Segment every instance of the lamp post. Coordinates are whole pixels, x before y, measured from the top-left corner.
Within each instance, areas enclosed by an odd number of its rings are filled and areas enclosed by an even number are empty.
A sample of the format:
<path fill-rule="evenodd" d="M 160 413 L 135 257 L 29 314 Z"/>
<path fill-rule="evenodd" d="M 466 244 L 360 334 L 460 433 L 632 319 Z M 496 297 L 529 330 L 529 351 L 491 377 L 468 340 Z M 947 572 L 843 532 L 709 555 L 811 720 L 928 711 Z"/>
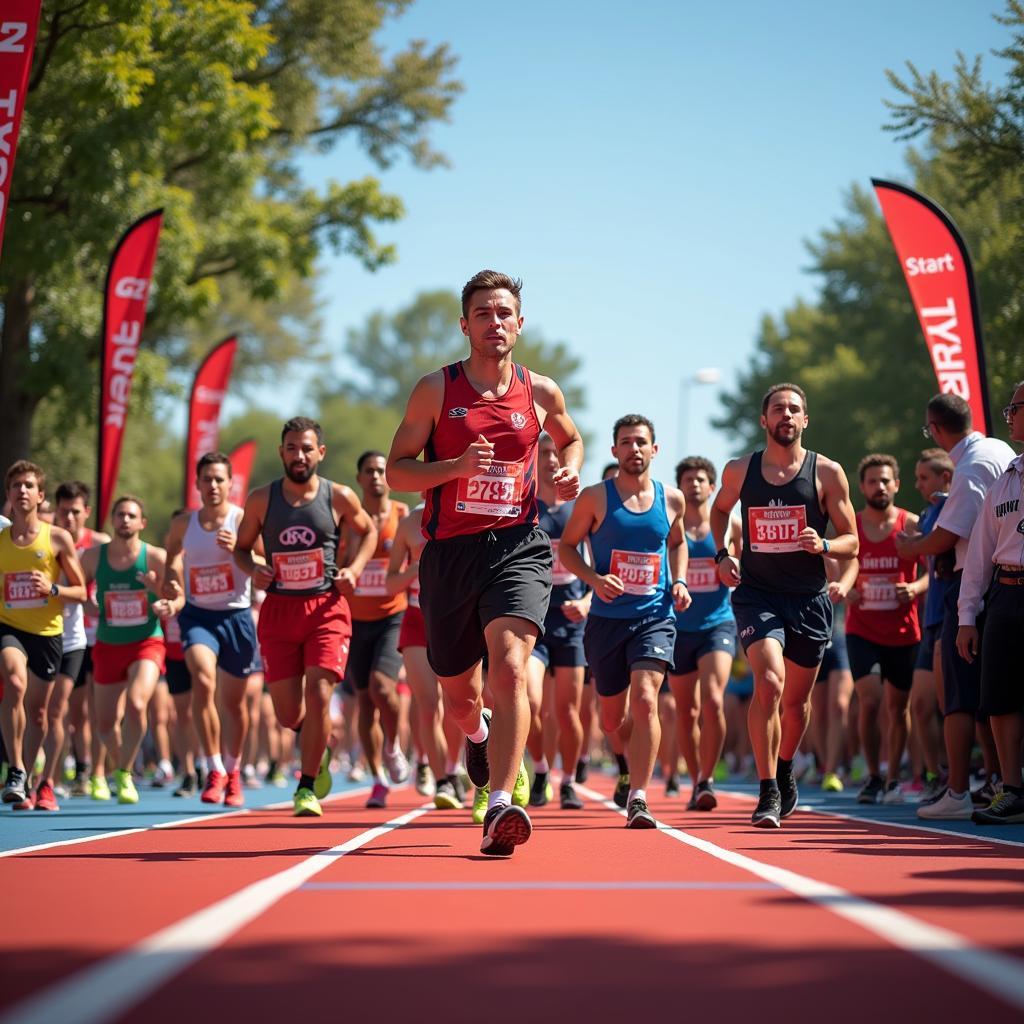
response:
<path fill-rule="evenodd" d="M 706 367 L 698 370 L 691 375 L 681 378 L 679 392 L 679 432 L 680 458 L 684 458 L 687 454 L 686 450 L 689 415 L 688 401 L 689 393 L 693 386 L 707 386 L 717 384 L 721 377 L 721 371 L 716 367 Z"/>

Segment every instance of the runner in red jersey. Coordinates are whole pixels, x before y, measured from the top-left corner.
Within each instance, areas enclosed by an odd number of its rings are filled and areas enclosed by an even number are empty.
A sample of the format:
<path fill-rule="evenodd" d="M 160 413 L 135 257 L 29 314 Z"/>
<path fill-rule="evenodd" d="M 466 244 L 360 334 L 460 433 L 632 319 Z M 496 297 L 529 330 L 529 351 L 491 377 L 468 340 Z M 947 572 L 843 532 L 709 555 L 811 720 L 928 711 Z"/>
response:
<path fill-rule="evenodd" d="M 894 536 L 917 526 L 917 516 L 895 506 L 894 500 L 899 488 L 899 465 L 892 455 L 872 454 L 861 460 L 859 467 L 860 488 L 867 505 L 856 517 L 859 545 L 859 573 L 855 587 L 849 591 L 846 627 L 848 653 L 859 702 L 858 727 L 869 776 L 857 797 L 859 803 L 902 803 L 899 773 L 909 729 L 909 701 L 921 632 L 916 598 L 927 589 L 928 575 L 918 578 L 918 560 L 899 558 Z M 884 785 L 880 773 L 881 734 L 877 723 L 883 692 L 889 714 L 888 755 L 888 778 Z"/>
<path fill-rule="evenodd" d="M 396 489 L 427 492 L 422 531 L 428 540 L 420 559 L 420 581 L 430 664 L 439 677 L 449 711 L 467 734 L 467 771 L 475 786 L 491 785 L 481 851 L 504 857 L 529 838 L 532 827 L 526 811 L 511 804 L 511 794 L 522 760 L 530 716 L 526 690 L 526 664 L 543 626 L 550 596 L 552 557 L 549 537 L 537 528 L 535 455 L 541 429 L 550 434 L 558 448 L 560 468 L 554 478 L 560 498 L 568 501 L 578 494 L 583 445 L 557 384 L 513 362 L 512 351 L 522 326 L 519 282 L 493 271 L 481 271 L 463 287 L 461 329 L 470 342 L 470 357 L 423 377 L 414 388 L 388 458 L 387 477 Z M 489 663 L 489 684 L 494 700 L 494 722 L 483 708 L 481 662 L 486 652 Z"/>

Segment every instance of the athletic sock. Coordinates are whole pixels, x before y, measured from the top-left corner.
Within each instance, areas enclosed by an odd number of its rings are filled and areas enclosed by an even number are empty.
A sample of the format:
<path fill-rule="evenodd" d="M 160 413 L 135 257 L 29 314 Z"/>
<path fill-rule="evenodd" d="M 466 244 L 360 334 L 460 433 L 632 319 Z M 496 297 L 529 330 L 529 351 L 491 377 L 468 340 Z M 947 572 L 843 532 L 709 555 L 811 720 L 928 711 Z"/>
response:
<path fill-rule="evenodd" d="M 229 775 L 237 770 L 238 770 L 240 758 L 236 756 L 225 754 L 223 759 L 225 770 Z"/>
<path fill-rule="evenodd" d="M 173 776 L 174 772 L 172 763 L 167 759 L 161 759 L 158 765 L 158 767 L 165 776 L 169 778 Z"/>
<path fill-rule="evenodd" d="M 776 778 L 760 779 L 760 796 L 762 797 L 771 792 L 776 792 L 780 791 Z"/>
<path fill-rule="evenodd" d="M 205 759 L 205 765 L 207 773 L 214 771 L 225 773 L 225 767 L 220 754 L 209 755 Z"/>
<path fill-rule="evenodd" d="M 382 766 L 377 771 L 374 777 L 376 783 L 383 785 L 388 788 L 390 788 L 387 776 Z"/>
<path fill-rule="evenodd" d="M 640 788 L 631 789 L 628 796 L 627 807 L 635 799 L 639 799 L 646 802 L 646 789 Z"/>
<path fill-rule="evenodd" d="M 314 776 L 303 774 L 300 777 L 298 785 L 298 789 L 307 789 L 312 790 L 314 785 Z"/>
<path fill-rule="evenodd" d="M 629 772 L 628 765 L 624 754 L 617 754 L 615 755 L 619 771 L 619 774 L 628 774 Z"/>
<path fill-rule="evenodd" d="M 483 743 L 487 738 L 489 734 L 489 730 L 487 722 L 485 718 L 481 715 L 480 724 L 475 733 L 467 734 L 467 738 L 472 742 L 478 744 Z"/>
<path fill-rule="evenodd" d="M 498 805 L 507 806 L 511 804 L 511 793 L 499 790 L 491 791 L 488 802 L 488 811 Z"/>
<path fill-rule="evenodd" d="M 80 761 L 76 759 L 75 762 L 75 771 L 76 775 L 84 775 L 89 773 L 89 766 L 88 762 Z"/>
<path fill-rule="evenodd" d="M 546 757 L 542 757 L 539 761 L 535 762 L 535 774 L 540 775 L 546 775 L 549 773 L 550 767 Z"/>
<path fill-rule="evenodd" d="M 793 768 L 793 760 L 780 757 L 777 760 L 777 778 L 792 776 Z"/>

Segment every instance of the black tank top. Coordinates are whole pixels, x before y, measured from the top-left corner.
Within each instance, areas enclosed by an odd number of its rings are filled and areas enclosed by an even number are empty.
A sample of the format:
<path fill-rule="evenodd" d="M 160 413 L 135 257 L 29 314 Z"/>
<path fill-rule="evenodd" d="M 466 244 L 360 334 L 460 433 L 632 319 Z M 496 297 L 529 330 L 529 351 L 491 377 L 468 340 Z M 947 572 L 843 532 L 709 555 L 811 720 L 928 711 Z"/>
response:
<path fill-rule="evenodd" d="M 268 589 L 269 593 L 297 596 L 307 596 L 325 593 L 331 589 L 336 572 L 336 555 L 339 533 L 331 502 L 332 486 L 330 481 L 319 477 L 319 489 L 314 499 L 305 505 L 293 506 L 283 497 L 281 479 L 271 483 L 267 514 L 261 532 L 267 560 L 275 568 L 275 578 Z"/>
<path fill-rule="evenodd" d="M 781 485 L 773 485 L 764 480 L 761 469 L 763 451 L 757 451 L 751 455 L 740 494 L 743 529 L 743 548 L 741 558 L 741 583 L 760 589 L 792 594 L 818 594 L 825 589 L 827 580 L 822 555 L 801 551 L 797 544 L 797 536 L 808 525 L 823 537 L 828 521 L 828 514 L 822 511 L 816 485 L 816 452 L 807 451 L 801 468 L 793 480 Z"/>

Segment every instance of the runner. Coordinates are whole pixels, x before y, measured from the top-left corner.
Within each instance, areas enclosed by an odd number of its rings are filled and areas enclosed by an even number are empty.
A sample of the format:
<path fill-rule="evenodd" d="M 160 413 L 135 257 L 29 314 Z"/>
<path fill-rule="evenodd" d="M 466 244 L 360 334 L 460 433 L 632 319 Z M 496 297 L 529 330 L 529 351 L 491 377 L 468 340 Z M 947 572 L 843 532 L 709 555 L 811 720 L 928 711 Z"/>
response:
<path fill-rule="evenodd" d="M 779 383 L 770 387 L 762 402 L 761 424 L 766 432 L 766 448 L 728 463 L 710 517 L 721 581 L 736 588 L 732 601 L 740 639 L 755 676 L 755 698 L 749 703 L 748 724 L 760 781 L 760 799 L 751 821 L 757 827 L 775 827 L 797 807 L 798 791 L 791 764 L 808 724 L 810 695 L 831 631 L 832 618 L 823 553 L 844 561 L 857 555 L 858 541 L 845 473 L 838 463 L 803 448 L 801 438 L 809 422 L 805 392 L 795 384 Z M 738 560 L 723 545 L 735 502 L 741 501 L 744 549 Z M 824 534 L 830 517 L 838 535 L 826 541 Z"/>
<path fill-rule="evenodd" d="M 299 730 L 301 772 L 293 802 L 295 816 L 321 816 L 320 800 L 330 791 L 328 738 L 330 734 L 329 704 L 332 691 L 344 676 L 352 623 L 347 600 L 376 544 L 376 529 L 351 488 L 321 478 L 317 471 L 327 452 L 321 425 L 305 417 L 295 417 L 284 424 L 279 452 L 286 475 L 250 493 L 234 546 L 235 562 L 267 596 L 261 608 L 257 633 L 265 665 L 265 676 L 278 720 L 284 727 Z M 354 541 L 346 546 L 347 565 L 337 565 L 340 530 L 348 530 Z M 260 540 L 269 563 L 254 561 L 253 550 Z"/>
<path fill-rule="evenodd" d="M 2 802 L 14 804 L 16 810 L 30 810 L 41 795 L 46 810 L 57 810 L 51 778 L 43 777 L 34 796 L 28 791 L 28 771 L 34 766 L 46 725 L 46 708 L 61 664 L 63 645 L 63 602 L 83 602 L 86 597 L 85 583 L 71 534 L 38 518 L 45 496 L 45 474 L 39 466 L 24 459 L 11 464 L 5 476 L 5 493 L 11 509 L 11 525 L 0 532 L 0 571 L 3 593 L 0 609 L 0 681 L 4 685 L 0 702 L 0 723 L 9 771 L 2 793 Z M 27 707 L 32 709 L 34 729 L 27 733 Z M 58 583 L 61 572 L 67 583 Z"/>
<path fill-rule="evenodd" d="M 385 807 L 389 791 L 388 776 L 395 785 L 404 782 L 409 774 L 409 765 L 400 743 L 400 702 L 397 690 L 402 661 L 398 643 L 407 601 L 404 590 L 389 594 L 387 584 L 389 557 L 400 522 L 409 514 L 408 505 L 390 498 L 390 488 L 385 476 L 386 458 L 382 452 L 366 451 L 357 459 L 357 482 L 362 492 L 363 506 L 377 530 L 376 548 L 359 577 L 354 594 L 349 600 L 353 620 L 347 677 L 357 695 L 359 738 L 374 782 L 367 807 Z"/>
<path fill-rule="evenodd" d="M 859 704 L 858 723 L 862 751 L 868 767 L 868 777 L 856 798 L 860 804 L 904 802 L 898 775 L 909 732 L 909 702 L 920 634 L 917 600 L 927 588 L 927 574 L 918 579 L 918 560 L 898 557 L 894 539 L 898 533 L 917 530 L 918 517 L 894 505 L 900 485 L 898 463 L 892 455 L 872 454 L 863 458 L 858 466 L 859 486 L 866 505 L 856 516 L 859 545 L 859 573 L 855 586 L 849 591 L 846 624 L 847 646 Z M 883 698 L 888 712 L 888 779 L 883 783 L 880 772 L 881 736 L 878 719 Z"/>
<path fill-rule="evenodd" d="M 196 465 L 196 484 L 202 504 L 198 510 L 184 512 L 173 519 L 168 537 L 167 562 L 161 593 L 166 600 L 176 601 L 184 594 L 185 603 L 177 618 L 191 683 L 192 717 L 205 757 L 206 782 L 201 795 L 202 802 L 237 807 L 244 806 L 241 772 L 241 758 L 248 726 L 246 694 L 248 676 L 263 670 L 251 611 L 250 578 L 235 564 L 232 556 L 244 510 L 229 502 L 232 473 L 229 457 L 221 452 L 203 453 Z"/>
<path fill-rule="evenodd" d="M 736 650 L 736 627 L 730 602 L 730 589 L 719 580 L 714 558 L 716 550 L 710 527 L 710 502 L 717 483 L 717 469 L 707 458 L 692 455 L 676 465 L 676 482 L 685 499 L 684 528 L 687 546 L 687 586 L 693 603 L 676 617 L 676 638 L 673 667 L 667 678 L 675 699 L 678 745 L 689 769 L 693 787 L 687 810 L 711 811 L 718 805 L 713 785 L 715 770 L 725 744 L 724 692 L 729 679 Z M 731 554 L 738 556 L 741 548 L 741 523 L 733 516 L 728 543 Z"/>
<path fill-rule="evenodd" d="M 577 497 L 583 445 L 556 383 L 512 362 L 512 351 L 523 324 L 520 299 L 521 283 L 494 271 L 480 271 L 463 287 L 461 329 L 470 342 L 470 357 L 427 375 L 416 384 L 392 445 L 386 471 L 393 487 L 427 493 L 422 529 L 428 540 L 420 558 L 420 577 L 429 659 L 445 691 L 446 707 L 468 736 L 467 771 L 476 786 L 490 785 L 481 849 L 487 855 L 509 856 L 533 831 L 528 814 L 510 801 L 520 767 L 530 718 L 525 686 L 527 661 L 543 627 L 551 591 L 551 548 L 547 536 L 537 528 L 535 453 L 540 431 L 548 430 L 560 452 L 555 487 L 563 501 Z M 483 710 L 481 660 L 489 654 L 489 682 L 495 705 L 493 719 Z"/>
<path fill-rule="evenodd" d="M 647 806 L 646 791 L 654 766 L 659 745 L 658 694 L 666 672 L 672 669 L 676 636 L 674 611 L 683 612 L 692 602 L 686 585 L 687 551 L 682 528 L 685 503 L 682 493 L 651 479 L 650 468 L 658 449 L 653 423 L 644 416 L 632 414 L 621 417 L 614 425 L 612 452 L 619 462 L 619 475 L 582 490 L 562 535 L 558 553 L 565 568 L 591 587 L 595 595 L 585 629 L 585 648 L 598 697 L 602 729 L 609 735 L 623 727 L 628 710 L 632 719 L 628 762 L 627 828 L 654 828 L 656 823 Z M 587 566 L 577 547 L 589 537 L 595 566 Z"/>

